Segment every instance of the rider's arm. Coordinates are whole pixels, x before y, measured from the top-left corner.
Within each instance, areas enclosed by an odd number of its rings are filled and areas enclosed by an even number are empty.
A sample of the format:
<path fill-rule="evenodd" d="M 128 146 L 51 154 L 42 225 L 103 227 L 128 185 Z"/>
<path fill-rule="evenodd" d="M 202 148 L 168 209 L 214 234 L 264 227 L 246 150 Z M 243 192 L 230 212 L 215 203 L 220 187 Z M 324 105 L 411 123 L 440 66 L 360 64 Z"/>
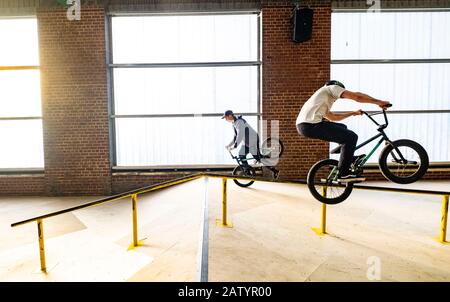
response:
<path fill-rule="evenodd" d="M 383 108 L 384 107 L 389 104 L 389 102 L 383 101 L 372 97 L 366 94 L 359 92 L 354 92 L 347 90 L 346 90 L 341 94 L 341 98 L 344 98 L 351 99 L 358 102 L 363 103 L 369 103 L 377 105 Z"/>
<path fill-rule="evenodd" d="M 244 132 L 246 132 L 242 129 L 240 128 L 244 128 L 244 125 L 242 121 L 238 120 L 236 120 L 235 123 L 234 127 L 235 127 L 236 133 L 233 139 L 229 144 L 225 146 L 228 149 L 233 149 L 237 147 L 244 138 Z"/>
<path fill-rule="evenodd" d="M 335 113 L 329 112 L 323 116 L 328 120 L 331 121 L 336 121 L 334 122 L 340 121 L 348 117 L 362 114 L 361 110 L 358 110 L 358 111 L 343 113 Z"/>
<path fill-rule="evenodd" d="M 234 142 L 235 146 L 238 146 L 244 138 L 245 130 L 245 123 L 241 120 L 239 119 L 235 121 L 236 125 L 236 133 L 237 131 L 236 137 Z"/>
<path fill-rule="evenodd" d="M 236 142 L 235 144 L 236 138 L 236 136 L 234 136 L 232 141 L 224 147 L 227 149 L 234 149 L 236 146 Z"/>
<path fill-rule="evenodd" d="M 225 148 L 228 149 L 232 149 L 233 148 L 235 144 L 234 139 L 233 141 L 226 145 Z"/>

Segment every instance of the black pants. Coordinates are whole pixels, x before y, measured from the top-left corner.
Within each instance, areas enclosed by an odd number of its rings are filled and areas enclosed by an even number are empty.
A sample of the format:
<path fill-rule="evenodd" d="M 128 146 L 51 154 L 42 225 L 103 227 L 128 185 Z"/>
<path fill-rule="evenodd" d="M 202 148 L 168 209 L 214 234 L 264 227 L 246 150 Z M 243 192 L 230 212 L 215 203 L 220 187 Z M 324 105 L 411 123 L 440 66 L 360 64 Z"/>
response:
<path fill-rule="evenodd" d="M 345 124 L 323 121 L 317 124 L 305 123 L 297 124 L 297 129 L 300 134 L 310 138 L 319 139 L 326 141 L 334 142 L 342 145 L 338 167 L 340 175 L 345 175 L 348 173 L 353 157 L 358 137 L 353 131 L 347 129 Z"/>
<path fill-rule="evenodd" d="M 249 153 L 256 159 L 259 159 L 259 152 L 260 154 L 259 145 L 259 138 L 257 138 L 256 147 L 250 148 L 250 147 L 245 141 L 242 145 L 239 151 L 239 155 L 238 156 L 240 159 L 242 163 L 242 166 L 246 169 L 250 167 L 246 158 Z M 257 154 L 252 154 L 255 153 Z"/>

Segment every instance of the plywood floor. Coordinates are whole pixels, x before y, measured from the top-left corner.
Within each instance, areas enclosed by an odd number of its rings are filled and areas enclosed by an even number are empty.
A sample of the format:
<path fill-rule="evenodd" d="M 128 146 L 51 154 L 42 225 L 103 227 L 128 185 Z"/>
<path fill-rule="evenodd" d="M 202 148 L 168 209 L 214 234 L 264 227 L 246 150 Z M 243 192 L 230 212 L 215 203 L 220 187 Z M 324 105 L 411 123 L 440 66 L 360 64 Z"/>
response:
<path fill-rule="evenodd" d="M 440 197 L 363 191 L 355 191 L 345 203 L 328 208 L 328 236 L 317 236 L 310 228 L 319 226 L 321 205 L 311 197 L 305 186 L 269 183 L 256 183 L 248 189 L 239 188 L 229 180 L 229 216 L 234 228 L 216 227 L 215 219 L 221 217 L 221 181 L 210 178 L 208 189 L 210 210 L 209 217 L 209 281 L 369 281 L 368 277 L 382 281 L 450 281 L 450 245 L 443 245 L 434 240 L 439 234 L 441 203 Z M 10 228 L 12 222 L 93 200 L 93 197 L 64 198 L 0 197 L 0 281 L 196 281 L 202 206 L 205 180 L 201 179 L 140 197 L 138 201 L 139 238 L 147 238 L 141 248 L 127 251 L 131 238 L 131 205 L 129 200 L 118 201 L 101 206 L 81 210 L 46 220 L 44 224 L 47 261 L 49 269 L 47 274 L 39 273 L 39 261 L 36 225 L 32 224 Z M 409 187 L 450 190 L 450 182 L 422 182 Z"/>

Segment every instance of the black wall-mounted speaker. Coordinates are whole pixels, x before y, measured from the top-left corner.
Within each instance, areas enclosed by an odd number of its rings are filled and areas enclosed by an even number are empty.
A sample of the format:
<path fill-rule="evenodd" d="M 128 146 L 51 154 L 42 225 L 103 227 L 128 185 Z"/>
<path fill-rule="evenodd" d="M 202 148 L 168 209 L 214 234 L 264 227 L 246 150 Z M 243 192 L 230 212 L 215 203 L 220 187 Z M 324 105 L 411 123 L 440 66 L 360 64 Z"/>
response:
<path fill-rule="evenodd" d="M 309 8 L 295 8 L 293 12 L 292 18 L 293 34 L 293 41 L 299 43 L 304 42 L 310 40 L 312 35 L 313 17 L 313 10 Z"/>

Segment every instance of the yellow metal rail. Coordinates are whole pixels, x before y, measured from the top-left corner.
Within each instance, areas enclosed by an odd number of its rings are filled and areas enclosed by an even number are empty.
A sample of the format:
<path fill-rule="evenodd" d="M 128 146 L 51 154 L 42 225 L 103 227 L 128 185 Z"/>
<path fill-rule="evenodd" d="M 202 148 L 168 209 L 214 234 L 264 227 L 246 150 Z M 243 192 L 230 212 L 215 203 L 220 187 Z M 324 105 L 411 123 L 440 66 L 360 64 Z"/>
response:
<path fill-rule="evenodd" d="M 39 70 L 39 66 L 31 65 L 33 66 L 0 66 L 0 71 L 4 71 L 19 70 Z"/>
<path fill-rule="evenodd" d="M 278 183 L 297 184 L 305 185 L 306 181 L 301 180 L 297 181 L 276 180 L 259 177 L 255 177 L 235 176 L 227 174 L 207 173 L 198 173 L 192 175 L 130 191 L 105 198 L 80 205 L 14 223 L 10 226 L 14 227 L 33 222 L 37 222 L 41 271 L 46 273 L 46 265 L 44 241 L 44 232 L 43 221 L 48 218 L 78 210 L 103 204 L 109 202 L 131 197 L 132 207 L 132 219 L 133 235 L 131 249 L 140 245 L 138 238 L 137 207 L 137 195 L 154 191 L 173 186 L 203 177 L 212 178 L 218 178 L 222 179 L 222 219 L 218 221 L 218 225 L 226 227 L 233 227 L 227 216 L 227 180 L 249 180 Z M 393 188 L 379 187 L 375 187 L 364 185 L 354 185 L 354 189 L 415 194 L 438 195 L 442 196 L 442 212 L 439 241 L 442 243 L 446 242 L 449 200 L 450 192 Z M 321 225 L 320 229 L 313 229 L 320 235 L 326 234 L 326 223 L 327 205 L 322 203 L 321 220 Z M 326 190 L 322 187 L 322 194 L 326 196 Z"/>
<path fill-rule="evenodd" d="M 449 195 L 443 195 L 442 198 L 442 214 L 441 223 L 440 236 L 439 241 L 442 243 L 446 242 L 447 225 L 448 221 L 448 217 L 449 199 Z"/>
<path fill-rule="evenodd" d="M 450 191 L 421 190 L 415 189 L 396 188 L 388 187 L 377 187 L 365 185 L 354 185 L 353 189 L 374 191 L 393 192 L 407 194 L 418 194 L 438 196 L 442 196 L 442 208 L 440 230 L 438 241 L 442 243 L 447 243 L 446 239 L 448 220 L 448 212 Z M 225 174 L 207 173 L 203 175 L 209 177 L 243 180 L 250 180 L 268 182 L 295 184 L 306 184 L 306 181 L 301 180 L 297 181 L 289 181 L 268 179 L 257 177 L 235 176 Z M 323 235 L 327 234 L 326 230 L 327 208 L 327 204 L 322 204 L 321 217 L 321 224 L 320 228 L 312 228 L 319 235 Z M 322 192 L 323 196 L 326 196 L 326 191 L 324 187 L 322 187 Z M 331 185 L 327 187 L 341 187 L 344 185 Z M 223 192 L 224 199 L 226 199 L 226 191 Z M 226 203 L 224 203 L 224 211 L 226 214 Z"/>
<path fill-rule="evenodd" d="M 58 211 L 39 216 L 18 222 L 12 224 L 11 227 L 15 227 L 36 221 L 38 228 L 38 236 L 40 259 L 40 270 L 45 273 L 47 269 L 46 267 L 44 241 L 44 234 L 43 221 L 48 218 L 86 208 L 96 206 L 126 198 L 131 197 L 132 205 L 132 214 L 133 240 L 130 249 L 137 247 L 141 243 L 138 239 L 137 209 L 137 198 L 138 194 L 143 194 L 169 187 L 200 178 L 204 175 L 201 173 L 196 174 L 161 183 L 145 187 L 94 201 L 77 206 L 68 208 Z"/>

